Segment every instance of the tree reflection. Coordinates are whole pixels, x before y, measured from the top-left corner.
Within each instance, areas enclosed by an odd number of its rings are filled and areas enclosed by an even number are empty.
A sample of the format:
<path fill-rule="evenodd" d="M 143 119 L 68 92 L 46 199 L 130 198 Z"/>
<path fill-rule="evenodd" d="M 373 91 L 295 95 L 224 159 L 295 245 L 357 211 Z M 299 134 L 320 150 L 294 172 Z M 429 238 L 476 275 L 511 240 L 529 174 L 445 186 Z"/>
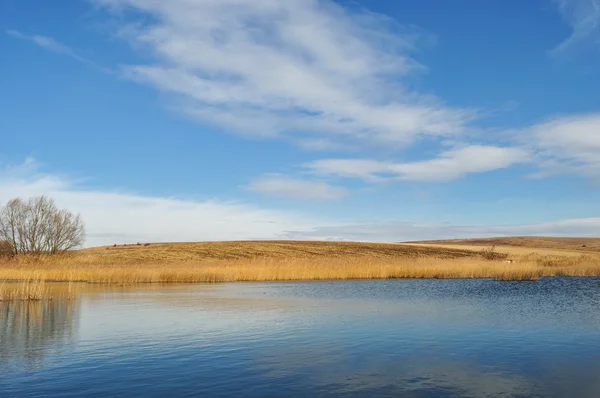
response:
<path fill-rule="evenodd" d="M 0 366 L 10 365 L 12 366 L 32 368 L 42 366 L 44 357 L 49 353 L 58 350 L 70 343 L 77 326 L 77 317 L 79 306 L 78 300 L 52 300 L 48 301 L 22 301 L 0 302 Z"/>

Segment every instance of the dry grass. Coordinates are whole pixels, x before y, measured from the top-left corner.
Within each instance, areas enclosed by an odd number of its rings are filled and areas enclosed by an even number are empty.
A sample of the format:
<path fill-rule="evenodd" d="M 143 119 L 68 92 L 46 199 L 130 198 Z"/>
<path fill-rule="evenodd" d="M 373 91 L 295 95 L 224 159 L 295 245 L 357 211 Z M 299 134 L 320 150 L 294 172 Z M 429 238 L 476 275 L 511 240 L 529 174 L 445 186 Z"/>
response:
<path fill-rule="evenodd" d="M 594 252 L 579 251 L 566 249 L 550 248 L 541 248 L 512 246 L 499 246 L 493 245 L 497 253 L 503 253 L 517 257 L 528 255 L 534 253 L 541 256 L 553 255 L 566 257 L 567 256 L 578 257 L 585 254 L 596 255 L 600 254 L 600 253 Z M 490 247 L 481 245 L 455 244 L 450 244 L 412 243 L 407 243 L 406 245 L 421 247 L 428 247 L 434 249 L 451 249 L 458 250 L 479 251 L 486 250 Z"/>
<path fill-rule="evenodd" d="M 65 299 L 69 300 L 77 298 L 77 293 L 71 282 L 59 294 L 55 291 L 49 289 L 46 285 L 44 280 L 30 280 L 25 277 L 16 282 L 4 283 L 0 284 L 0 302 L 5 301 L 40 301 L 56 299 Z"/>
<path fill-rule="evenodd" d="M 471 257 L 472 252 L 461 249 L 444 249 L 380 243 L 305 241 L 230 241 L 228 242 L 168 243 L 145 245 L 110 246 L 87 249 L 77 252 L 78 261 L 85 261 L 91 263 L 101 263 L 138 264 L 142 262 L 162 263 L 185 262 L 204 262 L 218 260 L 245 260 L 259 258 L 301 258 L 326 257 L 330 258 L 361 257 L 403 257 L 436 256 L 443 258 Z"/>
<path fill-rule="evenodd" d="M 88 249 L 57 257 L 20 257 L 0 261 L 0 280 L 21 281 L 61 281 L 103 283 L 182 282 L 276 281 L 309 280 L 409 278 L 495 278 L 501 280 L 531 280 L 546 276 L 600 276 L 600 254 L 569 256 L 531 254 L 507 257 L 502 251 L 481 250 L 473 251 L 439 247 L 391 244 L 334 242 L 247 241 L 243 242 L 222 242 L 137 245 Z"/>
<path fill-rule="evenodd" d="M 33 282 L 25 281 L 27 282 L 15 283 L 8 283 L 10 284 L 3 283 L 0 287 L 0 301 L 35 301 L 51 299 L 52 297 L 45 285 L 44 281 L 38 282 Z"/>
<path fill-rule="evenodd" d="M 449 246 L 492 246 L 515 247 L 542 249 L 546 249 L 565 250 L 582 252 L 600 252 L 600 238 L 578 237 L 546 237 L 519 236 L 515 237 L 501 237 L 487 238 L 437 240 L 410 242 L 412 243 L 431 244 Z"/>

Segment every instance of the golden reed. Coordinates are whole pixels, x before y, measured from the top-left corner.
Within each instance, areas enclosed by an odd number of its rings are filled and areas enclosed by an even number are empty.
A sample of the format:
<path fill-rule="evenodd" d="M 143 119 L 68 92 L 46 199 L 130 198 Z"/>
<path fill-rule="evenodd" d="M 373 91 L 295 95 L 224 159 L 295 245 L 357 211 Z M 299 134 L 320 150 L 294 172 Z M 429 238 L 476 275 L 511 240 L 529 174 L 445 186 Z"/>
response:
<path fill-rule="evenodd" d="M 499 280 L 532 280 L 546 276 L 600 276 L 600 254 L 595 253 L 568 257 L 531 254 L 506 259 L 506 256 L 489 256 L 489 250 L 477 251 L 395 244 L 332 242 L 247 241 L 243 242 L 222 242 L 134 245 L 87 249 L 56 257 L 22 257 L 0 260 L 0 280 L 13 281 L 116 283 L 268 281 L 415 278 L 495 278 Z M 34 285 L 27 288 L 34 290 Z"/>
<path fill-rule="evenodd" d="M 51 299 L 52 297 L 45 285 L 44 281 L 38 282 L 33 282 L 25 281 L 27 282 L 13 283 L 6 283 L 0 284 L 0 301 L 18 301 L 22 300 L 31 301 L 35 301 Z"/>

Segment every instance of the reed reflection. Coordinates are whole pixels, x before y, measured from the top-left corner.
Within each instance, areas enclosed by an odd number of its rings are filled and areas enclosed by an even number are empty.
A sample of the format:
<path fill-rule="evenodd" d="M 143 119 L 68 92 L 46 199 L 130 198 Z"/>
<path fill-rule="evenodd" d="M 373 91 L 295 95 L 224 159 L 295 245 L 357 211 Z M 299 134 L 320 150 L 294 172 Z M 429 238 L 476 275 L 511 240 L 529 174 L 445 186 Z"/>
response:
<path fill-rule="evenodd" d="M 78 315 L 80 304 L 78 300 L 49 300 L 45 301 L 9 301 L 0 303 L 0 367 L 11 366 L 31 368 L 41 366 L 48 352 L 60 350 L 71 343 L 78 326 Z"/>

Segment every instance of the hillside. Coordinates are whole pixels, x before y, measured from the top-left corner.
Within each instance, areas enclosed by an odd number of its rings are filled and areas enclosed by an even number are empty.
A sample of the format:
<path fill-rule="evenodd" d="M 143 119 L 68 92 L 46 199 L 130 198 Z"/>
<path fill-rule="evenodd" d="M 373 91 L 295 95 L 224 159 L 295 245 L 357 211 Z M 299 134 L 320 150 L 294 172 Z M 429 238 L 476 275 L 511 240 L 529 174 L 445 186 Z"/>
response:
<path fill-rule="evenodd" d="M 543 276 L 600 276 L 600 253 L 591 251 L 597 242 L 585 253 L 579 250 L 559 249 L 554 247 L 572 247 L 581 241 L 562 240 L 558 241 L 509 240 L 505 239 L 457 240 L 455 244 L 415 243 L 408 244 L 316 241 L 246 241 L 117 245 L 85 249 L 56 256 L 20 256 L 0 260 L 0 281 L 47 281 L 109 283 L 275 281 L 409 278 L 494 278 L 502 280 L 533 280 Z M 524 245 L 553 245 L 554 249 L 534 249 L 516 246 L 504 246 L 509 243 Z M 497 252 L 487 250 L 490 245 L 499 245 Z"/>
<path fill-rule="evenodd" d="M 97 247 L 81 250 L 80 254 L 85 254 L 89 259 L 99 260 L 104 263 L 155 262 L 199 262 L 219 260 L 246 260 L 256 258 L 297 258 L 318 257 L 329 258 L 352 257 L 394 258 L 403 257 L 432 257 L 449 259 L 453 258 L 472 257 L 475 253 L 468 250 L 414 246 L 398 244 L 351 242 L 307 241 L 225 241 L 221 242 L 169 243 L 137 244 Z"/>
<path fill-rule="evenodd" d="M 544 237 L 522 236 L 517 236 L 513 237 L 504 237 L 465 239 L 436 240 L 407 242 L 405 243 L 420 244 L 480 246 L 506 246 L 530 248 L 570 250 L 578 251 L 595 252 L 600 251 L 600 238 L 578 237 Z"/>

